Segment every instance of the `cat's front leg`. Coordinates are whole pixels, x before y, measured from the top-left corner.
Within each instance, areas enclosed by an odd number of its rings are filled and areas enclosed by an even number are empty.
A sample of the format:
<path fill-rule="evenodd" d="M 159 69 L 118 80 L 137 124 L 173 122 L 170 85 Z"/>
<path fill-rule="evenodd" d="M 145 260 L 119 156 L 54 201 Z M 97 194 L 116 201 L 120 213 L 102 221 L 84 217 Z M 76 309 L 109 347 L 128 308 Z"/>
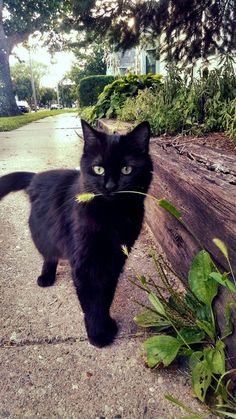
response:
<path fill-rule="evenodd" d="M 106 273 L 99 270 L 95 266 L 91 267 L 78 266 L 73 269 L 73 278 L 79 300 L 84 314 L 86 331 L 87 331 L 88 338 L 91 344 L 98 347 L 105 347 L 113 342 L 118 330 L 115 320 L 110 317 L 110 308 L 115 291 L 118 279 L 118 274 L 117 276 L 113 274 L 109 275 Z"/>
<path fill-rule="evenodd" d="M 58 260 L 56 259 L 49 260 L 45 259 L 43 265 L 41 275 L 38 277 L 37 282 L 40 287 L 48 287 L 53 285 L 56 279 L 56 271 L 58 263 Z"/>

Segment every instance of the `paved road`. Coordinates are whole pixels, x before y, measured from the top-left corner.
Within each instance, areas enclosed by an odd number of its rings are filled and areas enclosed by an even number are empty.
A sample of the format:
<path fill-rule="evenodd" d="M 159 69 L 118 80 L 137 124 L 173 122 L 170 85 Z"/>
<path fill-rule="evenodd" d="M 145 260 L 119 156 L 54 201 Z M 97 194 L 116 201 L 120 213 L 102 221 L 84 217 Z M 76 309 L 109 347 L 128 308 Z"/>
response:
<path fill-rule="evenodd" d="M 145 336 L 140 336 L 132 319 L 139 309 L 133 300 L 142 300 L 143 296 L 127 279 L 133 268 L 140 272 L 145 266 L 145 272 L 153 273 L 149 258 L 145 255 L 150 245 L 150 239 L 145 231 L 137 243 L 121 279 L 112 308 L 113 316 L 117 319 L 120 326 L 119 336 L 112 346 L 101 350 L 93 347 L 88 343 L 84 329 L 83 316 L 72 283 L 69 266 L 64 262 L 60 264 L 57 281 L 54 287 L 43 289 L 37 286 L 36 280 L 41 268 L 41 258 L 32 244 L 27 224 L 29 205 L 27 198 L 22 191 L 8 196 L 1 202 L 1 221 L 0 248 L 1 268 L 0 293 L 0 368 L 1 374 L 0 397 L 0 418 L 20 418 L 117 419 L 121 418 L 128 419 L 163 419 L 178 418 L 179 410 L 169 404 L 164 398 L 165 393 L 171 393 L 198 411 L 200 405 L 192 398 L 188 374 L 183 371 L 172 369 L 168 371 L 151 371 L 145 368 L 140 353 L 140 346 Z M 9 133 L 0 133 L 1 174 L 16 170 L 26 170 L 41 171 L 46 169 L 62 167 L 77 167 L 82 147 L 82 142 L 76 133 L 81 134 L 80 120 L 71 114 L 65 114 L 36 122 Z"/>

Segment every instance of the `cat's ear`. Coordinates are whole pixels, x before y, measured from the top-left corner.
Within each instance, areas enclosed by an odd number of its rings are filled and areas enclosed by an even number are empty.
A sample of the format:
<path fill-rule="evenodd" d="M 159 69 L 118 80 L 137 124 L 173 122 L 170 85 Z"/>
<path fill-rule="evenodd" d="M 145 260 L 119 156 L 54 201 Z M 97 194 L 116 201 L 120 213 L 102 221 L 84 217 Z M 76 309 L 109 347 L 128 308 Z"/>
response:
<path fill-rule="evenodd" d="M 88 124 L 85 120 L 81 119 L 81 123 L 83 132 L 84 141 L 85 145 L 90 146 L 90 145 L 93 146 L 98 139 L 98 135 L 96 130 Z"/>
<path fill-rule="evenodd" d="M 128 135 L 128 136 L 131 140 L 134 147 L 138 150 L 143 153 L 147 153 L 148 151 L 150 137 L 151 133 L 150 126 L 149 122 L 145 121 L 136 126 Z"/>

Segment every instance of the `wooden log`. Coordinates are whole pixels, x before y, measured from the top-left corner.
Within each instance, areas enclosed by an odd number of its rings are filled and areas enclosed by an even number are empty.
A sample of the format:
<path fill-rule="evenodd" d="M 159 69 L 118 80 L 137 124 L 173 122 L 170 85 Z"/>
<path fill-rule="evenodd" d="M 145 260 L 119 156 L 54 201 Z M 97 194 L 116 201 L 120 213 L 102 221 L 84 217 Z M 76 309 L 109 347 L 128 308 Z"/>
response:
<path fill-rule="evenodd" d="M 153 161 L 153 181 L 149 192 L 159 199 L 164 198 L 170 201 L 182 214 L 183 219 L 191 229 L 204 248 L 209 251 L 215 260 L 222 269 L 228 272 L 229 268 L 227 261 L 212 240 L 217 237 L 223 241 L 228 249 L 233 270 L 236 271 L 236 154 L 232 151 L 227 151 L 222 148 L 208 145 L 207 138 L 204 142 L 193 138 L 179 137 L 155 138 L 151 140 L 150 150 Z M 191 262 L 199 249 L 198 244 L 179 222 L 172 216 L 150 199 L 146 199 L 146 221 L 174 270 L 186 280 Z M 219 328 L 223 331 L 225 327 L 225 308 L 228 301 L 236 300 L 236 295 L 232 296 L 223 287 L 215 303 Z M 236 367 L 236 329 L 233 334 L 227 341 L 229 361 L 229 366 Z M 101 126 L 109 132 L 111 123 L 107 121 Z M 236 324 L 236 318 L 234 314 L 234 324 Z"/>
<path fill-rule="evenodd" d="M 211 240 L 216 237 L 220 238 L 228 248 L 233 269 L 236 270 L 236 157 L 230 153 L 196 145 L 188 141 L 177 144 L 171 140 L 163 141 L 154 140 L 151 144 L 151 151 L 154 167 L 154 173 L 150 193 L 159 198 L 165 198 L 171 201 L 181 212 L 184 219 L 204 246 L 225 269 L 229 269 L 226 259 Z M 170 254 L 170 259 L 174 262 L 181 257 L 184 261 L 179 268 L 179 272 L 184 276 L 187 271 L 189 258 L 197 246 L 190 240 L 180 235 L 183 234 L 181 226 L 164 213 L 162 209 L 147 200 L 147 221 L 158 241 L 161 240 L 163 249 Z M 184 256 L 187 251 L 188 257 Z"/>
<path fill-rule="evenodd" d="M 183 138 L 177 140 L 170 139 L 160 141 L 156 139 L 151 142 L 151 151 L 154 167 L 153 181 L 149 192 L 158 198 L 165 198 L 172 202 L 182 214 L 183 218 L 205 249 L 211 253 L 218 265 L 228 272 L 229 268 L 227 261 L 212 240 L 216 237 L 221 239 L 227 246 L 233 270 L 236 271 L 236 158 L 232 153 L 196 144 Z M 193 258 L 199 249 L 197 243 L 176 219 L 150 200 L 146 200 L 146 220 L 157 240 L 175 271 L 184 278 L 187 278 L 189 267 Z M 222 332 L 225 328 L 225 308 L 228 301 L 236 300 L 236 296 L 232 297 L 225 289 L 221 289 L 220 294 L 215 303 L 218 323 Z M 236 330 L 233 335 L 227 340 L 229 363 L 232 367 L 236 368 Z M 234 322 L 236 325 L 236 318 L 234 314 Z"/>

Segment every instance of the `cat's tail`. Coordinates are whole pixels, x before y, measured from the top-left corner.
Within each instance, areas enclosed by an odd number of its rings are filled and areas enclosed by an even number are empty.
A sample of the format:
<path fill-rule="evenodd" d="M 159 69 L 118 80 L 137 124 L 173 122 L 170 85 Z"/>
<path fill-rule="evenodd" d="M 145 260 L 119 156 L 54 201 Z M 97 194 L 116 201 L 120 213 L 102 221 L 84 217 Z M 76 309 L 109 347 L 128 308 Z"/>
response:
<path fill-rule="evenodd" d="M 31 172 L 14 172 L 0 177 L 0 200 L 6 195 L 11 192 L 19 191 L 28 187 L 35 173 Z"/>

